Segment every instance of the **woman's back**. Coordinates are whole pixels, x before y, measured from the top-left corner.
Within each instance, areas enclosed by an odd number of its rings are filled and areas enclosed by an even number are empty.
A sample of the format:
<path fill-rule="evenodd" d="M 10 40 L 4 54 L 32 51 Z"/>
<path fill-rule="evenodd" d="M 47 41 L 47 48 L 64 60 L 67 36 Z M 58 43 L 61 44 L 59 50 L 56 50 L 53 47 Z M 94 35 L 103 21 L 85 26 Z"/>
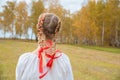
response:
<path fill-rule="evenodd" d="M 16 80 L 40 80 L 39 77 L 39 75 L 41 75 L 38 70 L 39 66 L 39 60 L 37 55 L 33 53 L 29 52 L 28 53 L 24 53 L 24 54 L 20 56 L 17 66 L 16 71 Z M 60 56 L 58 55 L 63 54 L 58 58 L 54 59 L 54 61 L 52 67 L 48 72 L 41 80 L 73 80 L 73 77 L 70 63 L 69 58 L 63 53 L 57 53 L 56 56 Z M 49 69 L 46 67 L 44 67 L 44 71 L 42 72 L 45 72 Z M 48 61 L 48 59 L 45 60 Z"/>

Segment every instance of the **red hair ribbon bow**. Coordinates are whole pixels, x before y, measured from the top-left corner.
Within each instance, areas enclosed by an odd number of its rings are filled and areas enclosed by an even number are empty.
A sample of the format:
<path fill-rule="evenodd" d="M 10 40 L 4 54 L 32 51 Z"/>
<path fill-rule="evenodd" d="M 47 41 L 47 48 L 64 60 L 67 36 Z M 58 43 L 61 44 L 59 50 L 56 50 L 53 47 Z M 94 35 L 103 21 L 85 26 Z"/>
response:
<path fill-rule="evenodd" d="M 50 41 L 46 41 L 51 45 L 49 46 L 47 46 L 43 48 L 40 48 L 38 51 L 38 57 L 40 61 L 39 62 L 39 72 L 42 73 L 43 73 L 43 61 L 41 60 L 43 60 L 42 56 L 42 52 L 45 50 L 49 49 L 52 45 L 52 41 L 48 40 Z M 54 58 L 55 59 L 61 56 L 63 54 L 60 54 L 60 55 L 56 57 L 55 55 L 57 52 L 61 52 L 58 50 L 56 50 L 53 55 L 50 55 L 46 53 L 45 55 L 47 55 L 45 56 L 51 59 L 47 62 L 46 68 L 47 67 L 50 69 L 52 66 Z M 41 78 L 45 76 L 48 72 L 49 71 L 45 72 L 42 76 L 41 74 L 39 78 Z"/>

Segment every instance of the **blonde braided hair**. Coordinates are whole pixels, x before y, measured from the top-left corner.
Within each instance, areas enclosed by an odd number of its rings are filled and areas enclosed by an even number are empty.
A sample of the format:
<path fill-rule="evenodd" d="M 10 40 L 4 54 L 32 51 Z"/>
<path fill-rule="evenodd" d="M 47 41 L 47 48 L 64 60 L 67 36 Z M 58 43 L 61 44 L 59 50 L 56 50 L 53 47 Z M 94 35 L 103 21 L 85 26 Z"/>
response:
<path fill-rule="evenodd" d="M 55 16 L 56 18 L 56 15 L 55 15 L 51 13 L 44 13 L 40 15 L 38 21 L 37 28 L 38 32 L 37 37 L 38 35 L 38 45 L 41 47 L 45 47 L 46 45 L 46 40 L 47 40 L 44 27 L 49 28 L 48 26 L 44 26 L 44 23 L 46 22 L 44 22 L 47 15 L 48 15 L 52 14 L 54 19 Z M 50 36 L 54 37 L 52 38 L 53 44 L 51 48 L 53 53 L 56 49 L 56 34 L 59 30 L 61 25 L 60 19 L 57 17 L 58 19 L 58 20 L 55 30 L 53 34 L 50 34 Z"/>
<path fill-rule="evenodd" d="M 38 38 L 38 44 L 42 47 L 46 46 L 43 44 L 45 40 L 45 35 L 43 33 L 43 25 L 45 17 L 45 14 L 43 14 L 41 15 L 40 16 L 38 20 L 37 28 L 38 32 L 37 34 Z"/>

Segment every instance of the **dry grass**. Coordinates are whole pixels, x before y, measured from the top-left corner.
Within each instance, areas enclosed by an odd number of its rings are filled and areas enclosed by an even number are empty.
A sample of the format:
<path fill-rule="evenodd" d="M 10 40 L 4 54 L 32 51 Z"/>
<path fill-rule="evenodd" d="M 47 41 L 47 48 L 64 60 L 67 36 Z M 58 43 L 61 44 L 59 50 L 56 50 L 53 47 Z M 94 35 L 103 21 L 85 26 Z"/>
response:
<path fill-rule="evenodd" d="M 84 48 L 68 45 L 59 44 L 57 47 L 61 50 L 68 55 L 71 61 L 72 66 L 74 75 L 74 80 L 120 80 L 120 54 L 115 54 L 111 52 L 102 51 L 90 49 Z M 15 71 L 16 65 L 18 58 L 22 53 L 32 51 L 37 47 L 37 43 L 31 42 L 23 42 L 11 40 L 0 40 L 0 80 L 15 80 Z"/>

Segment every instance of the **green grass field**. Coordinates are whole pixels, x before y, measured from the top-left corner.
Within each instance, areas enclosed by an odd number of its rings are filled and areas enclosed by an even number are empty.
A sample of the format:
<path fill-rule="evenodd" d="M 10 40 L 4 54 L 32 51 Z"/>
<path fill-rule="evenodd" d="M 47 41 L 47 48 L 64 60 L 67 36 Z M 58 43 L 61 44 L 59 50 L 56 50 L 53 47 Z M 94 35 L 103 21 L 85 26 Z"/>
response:
<path fill-rule="evenodd" d="M 74 76 L 74 80 L 120 80 L 120 49 L 112 48 L 102 48 L 102 50 L 99 50 L 101 49 L 97 47 L 97 49 L 90 47 L 92 48 L 74 46 L 72 45 L 58 44 L 57 47 L 66 54 L 68 55 L 71 61 Z M 15 80 L 15 70 L 18 59 L 18 57 L 22 54 L 26 52 L 28 52 L 32 51 L 37 48 L 37 43 L 33 42 L 27 42 L 11 40 L 0 40 L 0 80 Z M 117 53 L 119 54 L 116 54 Z"/>

